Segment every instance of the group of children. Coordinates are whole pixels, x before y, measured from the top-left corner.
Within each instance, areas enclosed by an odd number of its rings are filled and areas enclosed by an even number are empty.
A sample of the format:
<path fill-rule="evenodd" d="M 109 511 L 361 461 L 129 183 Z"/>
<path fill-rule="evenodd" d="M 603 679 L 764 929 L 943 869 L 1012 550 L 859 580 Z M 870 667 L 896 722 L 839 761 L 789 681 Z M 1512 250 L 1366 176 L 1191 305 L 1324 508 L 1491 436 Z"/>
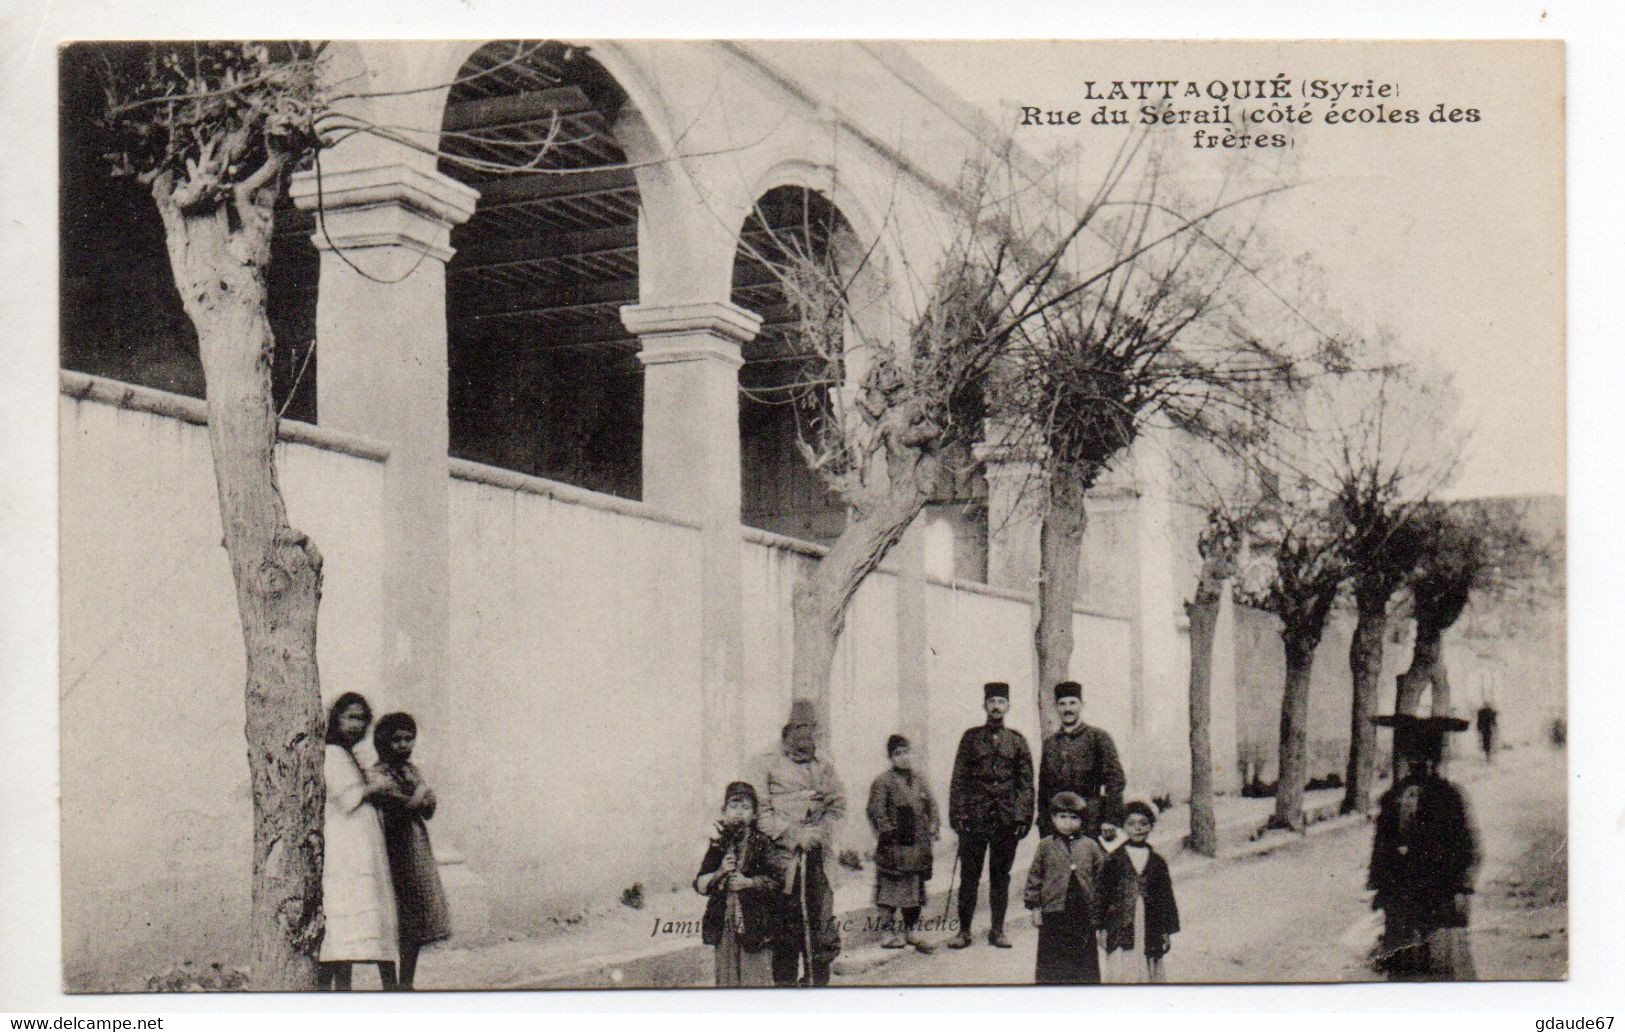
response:
<path fill-rule="evenodd" d="M 354 752 L 372 723 L 372 709 L 363 696 L 350 692 L 339 697 L 329 712 L 324 769 L 326 788 L 323 881 L 324 933 L 319 955 L 321 988 L 350 990 L 354 963 L 376 963 L 384 990 L 412 990 L 421 947 L 450 936 L 449 911 L 424 822 L 435 814 L 436 798 L 411 760 L 417 737 L 416 721 L 407 713 L 391 713 L 379 720 L 372 734 L 378 762 L 364 770 Z"/>
<path fill-rule="evenodd" d="M 1112 983 L 1165 982 L 1165 961 L 1180 920 L 1167 864 L 1147 841 L 1158 816 L 1151 804 L 1131 801 L 1098 832 L 1085 833 L 1087 807 L 1081 795 L 1065 790 L 1049 801 L 1054 833 L 1041 841 L 1028 873 L 1024 901 L 1039 932 L 1035 982 L 1045 984 Z M 732 782 L 725 791 L 721 818 L 694 882 L 695 890 L 709 897 L 702 923 L 702 942 L 715 947 L 717 986 L 772 986 L 771 941 L 783 930 L 792 901 L 786 896 L 789 856 L 756 826 L 760 799 L 750 782 Z M 912 946 L 924 954 L 935 948 L 917 932 L 933 867 L 933 843 L 941 834 L 937 805 L 922 775 L 913 770 L 911 742 L 895 733 L 886 741 L 889 765 L 871 784 L 866 816 L 876 836 L 874 900 L 887 949 Z"/>

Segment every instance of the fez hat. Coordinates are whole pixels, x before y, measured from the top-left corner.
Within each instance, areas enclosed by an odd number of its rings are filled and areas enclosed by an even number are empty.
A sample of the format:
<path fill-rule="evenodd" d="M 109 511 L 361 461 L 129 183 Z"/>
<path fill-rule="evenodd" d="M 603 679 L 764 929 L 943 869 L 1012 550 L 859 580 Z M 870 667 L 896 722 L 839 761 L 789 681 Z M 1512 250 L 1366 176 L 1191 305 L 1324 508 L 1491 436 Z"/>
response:
<path fill-rule="evenodd" d="M 888 737 L 886 748 L 888 758 L 893 754 L 901 747 L 910 747 L 911 744 L 908 738 L 900 734 L 894 734 Z"/>
<path fill-rule="evenodd" d="M 1004 682 L 989 682 L 984 685 L 984 701 L 989 698 L 997 697 L 1009 700 L 1010 696 L 1010 688 L 1008 684 Z"/>
<path fill-rule="evenodd" d="M 1085 813 L 1086 804 L 1083 798 L 1075 792 L 1069 791 L 1063 791 L 1056 794 L 1051 801 L 1051 812 L 1056 813 L 1068 813 L 1081 815 Z"/>
<path fill-rule="evenodd" d="M 1057 702 L 1063 698 L 1069 697 L 1082 698 L 1082 687 L 1078 682 L 1069 680 L 1057 683 L 1054 687 L 1054 697 Z"/>
<path fill-rule="evenodd" d="M 794 699 L 792 703 L 787 726 L 805 726 L 817 728 L 818 724 L 815 706 L 811 700 L 803 699 Z"/>
<path fill-rule="evenodd" d="M 759 807 L 757 792 L 751 783 L 742 781 L 735 781 L 728 784 L 725 790 L 723 803 L 724 807 L 735 798 L 747 798 L 754 810 Z"/>
<path fill-rule="evenodd" d="M 1374 716 L 1371 721 L 1378 726 L 1394 728 L 1394 751 L 1402 757 L 1437 760 L 1442 756 L 1444 735 L 1467 730 L 1471 724 L 1463 718 L 1439 716 L 1420 717 L 1408 714 L 1393 714 Z"/>

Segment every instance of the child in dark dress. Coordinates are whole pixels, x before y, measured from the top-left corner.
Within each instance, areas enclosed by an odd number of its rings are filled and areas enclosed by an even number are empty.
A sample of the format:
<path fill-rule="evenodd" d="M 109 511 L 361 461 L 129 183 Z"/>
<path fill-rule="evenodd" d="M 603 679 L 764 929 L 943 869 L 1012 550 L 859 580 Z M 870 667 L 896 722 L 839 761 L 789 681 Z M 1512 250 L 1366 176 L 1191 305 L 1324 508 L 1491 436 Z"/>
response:
<path fill-rule="evenodd" d="M 719 987 L 773 987 L 772 943 L 784 917 L 784 888 L 789 856 L 757 827 L 758 796 L 749 782 L 732 782 L 725 791 L 722 815 L 693 884 L 696 891 L 709 897 L 701 923 L 702 943 L 715 947 L 715 984 Z"/>
<path fill-rule="evenodd" d="M 411 760 L 417 734 L 416 721 L 407 713 L 390 713 L 379 720 L 374 732 L 374 745 L 379 759 L 372 769 L 373 776 L 391 788 L 376 801 L 383 818 L 385 844 L 396 898 L 401 959 L 399 989 L 412 990 L 419 956 L 422 946 L 449 938 L 451 932 L 448 907 L 425 823 L 436 812 L 436 798 Z"/>
<path fill-rule="evenodd" d="M 1096 841 L 1083 833 L 1084 798 L 1070 791 L 1058 793 L 1050 803 L 1055 834 L 1042 839 L 1028 873 L 1024 901 L 1039 932 L 1035 979 L 1038 984 L 1099 983 L 1100 971 L 1096 929 L 1101 925 L 1102 911 L 1097 886 L 1106 856 Z"/>
<path fill-rule="evenodd" d="M 1151 805 L 1136 800 L 1124 806 L 1121 824 L 1126 841 L 1108 857 L 1101 882 L 1105 913 L 1106 978 L 1111 984 L 1166 982 L 1164 959 L 1171 947 L 1171 935 L 1179 930 L 1178 911 L 1167 864 L 1147 840 L 1157 817 Z"/>

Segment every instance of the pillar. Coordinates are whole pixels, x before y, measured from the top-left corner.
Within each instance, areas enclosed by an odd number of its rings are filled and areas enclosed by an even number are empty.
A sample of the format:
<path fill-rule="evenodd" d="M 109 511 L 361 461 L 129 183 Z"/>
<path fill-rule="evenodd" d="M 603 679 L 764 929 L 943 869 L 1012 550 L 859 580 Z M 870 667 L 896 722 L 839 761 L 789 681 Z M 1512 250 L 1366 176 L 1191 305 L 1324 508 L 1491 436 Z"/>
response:
<path fill-rule="evenodd" d="M 1040 448 L 1005 421 L 985 420 L 983 442 L 975 447 L 974 454 L 982 464 L 987 487 L 987 581 L 991 586 L 1027 593 L 1036 593 L 1040 571 L 1040 535 L 1043 500 L 1043 471 Z"/>
<path fill-rule="evenodd" d="M 926 607 L 926 567 L 925 540 L 927 516 L 922 513 L 910 526 L 890 554 L 896 566 L 896 650 L 898 706 L 898 725 L 911 741 L 917 771 L 929 772 L 930 723 L 928 674 L 929 664 L 929 643 Z"/>
<path fill-rule="evenodd" d="M 378 164 L 323 174 L 300 173 L 290 189 L 299 208 L 320 210 L 313 240 L 321 255 L 317 317 L 319 421 L 321 425 L 378 441 L 388 446 L 382 503 L 381 686 L 382 702 L 409 708 L 444 730 L 449 709 L 445 696 L 450 681 L 447 364 L 445 262 L 451 257 L 450 230 L 473 214 L 478 192 L 441 174 L 401 164 Z M 432 752 L 437 735 L 428 734 L 425 749 Z"/>
<path fill-rule="evenodd" d="M 758 332 L 761 318 L 729 302 L 713 301 L 684 304 L 640 304 L 621 308 L 622 323 L 641 340 L 640 361 L 644 364 L 643 501 L 694 518 L 701 524 L 701 655 L 700 690 L 702 801 L 719 798 L 723 786 L 739 772 L 747 744 L 742 742 L 743 627 L 742 614 L 741 462 L 738 415 L 738 371 L 743 362 L 740 348 Z"/>

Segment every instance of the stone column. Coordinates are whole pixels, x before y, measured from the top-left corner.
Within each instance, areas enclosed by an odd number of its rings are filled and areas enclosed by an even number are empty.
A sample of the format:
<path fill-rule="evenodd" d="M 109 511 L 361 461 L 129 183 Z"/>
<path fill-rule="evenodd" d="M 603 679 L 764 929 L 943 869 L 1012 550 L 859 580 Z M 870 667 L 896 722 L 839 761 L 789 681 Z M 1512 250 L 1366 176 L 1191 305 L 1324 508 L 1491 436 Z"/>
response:
<path fill-rule="evenodd" d="M 910 526 L 890 554 L 897 570 L 895 601 L 898 725 L 911 740 L 917 770 L 928 773 L 930 738 L 928 668 L 929 660 L 929 631 L 926 610 L 926 575 L 925 534 L 927 518 L 923 513 Z"/>
<path fill-rule="evenodd" d="M 450 682 L 447 363 L 445 263 L 451 256 L 450 229 L 473 214 L 478 192 L 441 174 L 402 164 L 381 164 L 323 173 L 319 186 L 314 172 L 296 175 L 290 193 L 300 209 L 320 210 L 313 241 L 322 254 L 317 314 L 319 423 L 376 440 L 389 446 L 382 506 L 381 702 L 407 707 L 448 731 L 446 693 Z M 435 734 L 425 734 L 425 753 L 436 753 Z"/>
<path fill-rule="evenodd" d="M 1040 571 L 1040 539 L 1043 482 L 1042 453 L 1037 443 L 1021 439 L 1016 430 L 1003 421 L 984 420 L 983 442 L 974 448 L 975 457 L 982 463 L 987 487 L 987 583 L 992 586 L 1027 593 L 1036 593 Z"/>
<path fill-rule="evenodd" d="M 451 257 L 450 230 L 474 214 L 478 191 L 438 173 L 387 160 L 338 170 L 325 168 L 319 184 L 313 171 L 295 175 L 290 192 L 298 207 L 319 212 L 313 240 L 321 255 L 317 319 L 319 424 L 379 441 L 389 447 L 381 502 L 380 683 L 374 707 L 402 708 L 416 714 L 425 733 L 415 757 L 433 771 L 439 793 L 453 802 L 470 789 L 465 780 L 466 740 L 476 729 L 462 726 L 451 703 L 448 386 L 445 263 Z M 482 935 L 490 917 L 484 882 L 468 868 L 458 847 L 456 805 L 446 807 L 452 825 L 437 832 L 437 860 L 463 935 Z"/>
<path fill-rule="evenodd" d="M 701 524 L 701 637 L 702 801 L 719 799 L 722 788 L 739 771 L 748 743 L 741 742 L 743 668 L 741 494 L 741 461 L 738 414 L 738 371 L 743 362 L 740 348 L 760 330 L 760 317 L 729 302 L 715 301 L 672 305 L 640 304 L 621 308 L 622 324 L 641 339 L 644 374 L 644 417 L 642 453 L 643 501 L 697 519 Z"/>

